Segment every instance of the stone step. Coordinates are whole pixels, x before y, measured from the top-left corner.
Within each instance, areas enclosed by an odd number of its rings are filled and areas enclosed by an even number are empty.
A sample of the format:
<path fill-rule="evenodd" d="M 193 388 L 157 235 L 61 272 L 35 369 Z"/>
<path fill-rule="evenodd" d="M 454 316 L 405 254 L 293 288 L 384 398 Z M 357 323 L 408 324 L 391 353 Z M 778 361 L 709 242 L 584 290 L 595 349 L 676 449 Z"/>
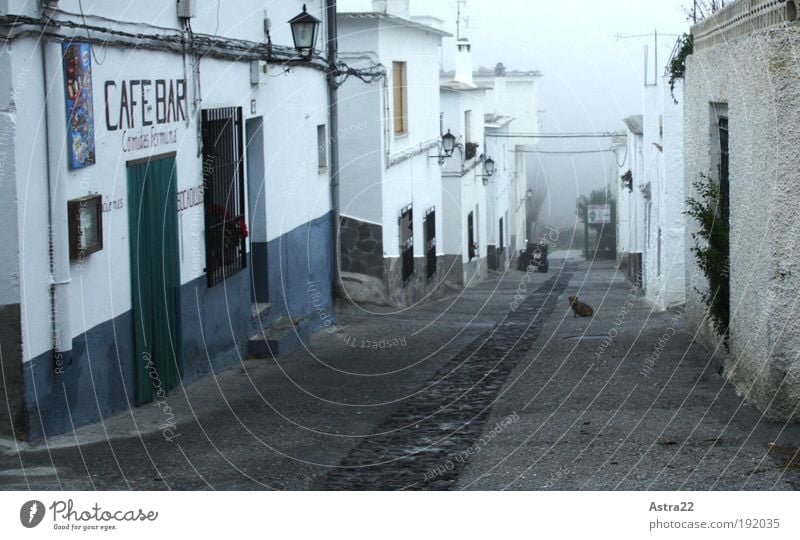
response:
<path fill-rule="evenodd" d="M 248 344 L 248 354 L 255 358 L 269 358 L 282 356 L 300 349 L 309 342 L 311 333 L 308 323 L 305 319 L 296 320 L 282 319 L 271 326 L 251 337 Z"/>

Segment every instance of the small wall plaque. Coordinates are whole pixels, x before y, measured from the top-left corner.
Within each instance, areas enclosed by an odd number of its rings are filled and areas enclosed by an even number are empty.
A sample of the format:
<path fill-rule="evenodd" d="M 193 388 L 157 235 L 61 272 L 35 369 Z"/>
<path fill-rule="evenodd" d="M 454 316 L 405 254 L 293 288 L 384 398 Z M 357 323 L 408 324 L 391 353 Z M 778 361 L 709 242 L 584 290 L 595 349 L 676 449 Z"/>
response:
<path fill-rule="evenodd" d="M 82 259 L 94 253 L 103 249 L 102 212 L 102 196 L 98 194 L 68 201 L 68 207 L 70 254 L 71 259 Z"/>

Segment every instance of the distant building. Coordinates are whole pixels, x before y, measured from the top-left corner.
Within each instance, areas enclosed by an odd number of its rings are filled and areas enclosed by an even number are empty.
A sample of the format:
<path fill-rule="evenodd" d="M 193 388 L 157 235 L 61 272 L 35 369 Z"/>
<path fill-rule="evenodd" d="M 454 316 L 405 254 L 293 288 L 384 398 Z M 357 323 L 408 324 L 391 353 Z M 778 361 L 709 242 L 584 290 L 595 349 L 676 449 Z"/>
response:
<path fill-rule="evenodd" d="M 536 70 L 510 70 L 501 62 L 492 69 L 480 68 L 473 74 L 476 85 L 487 87 L 487 144 L 486 153 L 497 161 L 497 178 L 492 180 L 495 212 L 492 227 L 493 232 L 490 246 L 501 249 L 499 219 L 504 218 L 503 227 L 507 242 L 502 248 L 504 255 L 499 258 L 499 266 L 511 260 L 519 249 L 524 249 L 526 241 L 534 241 L 533 223 L 527 214 L 527 190 L 533 186 L 533 167 L 528 167 L 528 161 L 535 158 L 533 153 L 538 145 L 538 139 L 530 136 L 540 134 L 542 122 L 539 110 L 538 86 L 542 73 Z M 509 135 L 528 135 L 516 137 Z M 509 127 L 508 121 L 514 121 Z"/>
<path fill-rule="evenodd" d="M 797 155 L 800 144 L 800 77 L 797 56 L 800 40 L 796 3 L 761 0 L 734 1 L 692 28 L 694 52 L 688 57 L 684 91 L 685 135 L 685 188 L 687 197 L 699 197 L 693 186 L 703 175 L 712 177 L 721 187 L 720 211 L 729 213 L 729 253 L 720 255 L 729 261 L 729 267 L 716 269 L 729 275 L 730 287 L 717 293 L 729 297 L 730 325 L 725 339 L 713 328 L 701 292 L 708 291 L 708 284 L 690 249 L 696 244 L 691 235 L 697 231 L 697 223 L 687 217 L 685 238 L 687 317 L 692 332 L 718 355 L 723 373 L 743 395 L 770 418 L 787 419 L 800 417 L 800 319 L 797 315 L 797 295 L 800 288 L 800 233 L 797 220 L 800 178 Z"/>
<path fill-rule="evenodd" d="M 149 0 L 136 1 L 135 13 L 119 2 L 98 3 L 84 16 L 77 0 L 43 2 L 0 1 L 0 14 L 27 17 L 28 26 L 7 26 L 0 61 L 0 223 L 0 355 L 3 371 L 0 393 L 9 400 L 0 410 L 0 432 L 37 439 L 66 431 L 153 400 L 162 403 L 167 391 L 244 359 L 251 338 L 282 319 L 296 332 L 322 325 L 318 312 L 331 310 L 331 212 L 328 161 L 328 91 L 325 62 L 302 60 L 294 49 L 287 21 L 301 11 L 304 2 L 294 0 L 270 5 L 271 48 L 262 17 L 241 18 L 253 8 L 247 0 L 228 0 L 221 11 L 209 6 Z M 305 0 L 309 11 L 324 20 L 322 1 Z M 285 62 L 293 68 L 283 76 L 268 76 L 267 71 L 283 74 Z"/>
<path fill-rule="evenodd" d="M 487 187 L 492 179 L 485 176 L 486 153 L 485 125 L 486 87 L 476 85 L 472 78 L 472 56 L 471 45 L 467 39 L 457 41 L 456 63 L 458 68 L 452 77 L 444 77 L 441 84 L 442 131 L 456 136 L 457 144 L 453 157 L 443 160 L 442 186 L 443 224 L 443 248 L 445 256 L 446 280 L 457 286 L 468 286 L 486 277 L 490 240 L 488 211 L 489 203 Z"/>
<path fill-rule="evenodd" d="M 395 305 L 410 305 L 436 292 L 443 274 L 443 216 L 441 167 L 438 161 L 441 139 L 439 87 L 439 63 L 442 38 L 449 34 L 425 23 L 408 18 L 408 0 L 387 2 L 375 0 L 371 11 L 340 13 L 338 18 L 340 57 L 355 67 L 378 63 L 386 67 L 387 77 L 371 84 L 351 77 L 339 90 L 340 129 L 348 134 L 340 140 L 341 172 L 341 266 L 347 289 L 347 278 L 370 279 L 382 292 L 373 301 L 384 300 Z"/>
<path fill-rule="evenodd" d="M 624 141 L 615 141 L 614 146 L 619 165 L 619 176 L 617 210 L 617 251 L 621 269 L 625 271 L 632 282 L 642 287 L 642 262 L 644 239 L 644 229 L 642 225 L 644 218 L 644 205 L 643 190 L 646 184 L 644 157 L 644 128 L 642 115 L 634 115 L 624 119 L 626 134 Z"/>
<path fill-rule="evenodd" d="M 625 138 L 613 142 L 619 168 L 617 222 L 618 255 L 622 269 L 626 271 L 633 282 L 643 287 L 648 298 L 659 311 L 685 303 L 684 203 L 683 168 L 683 103 L 674 101 L 682 99 L 680 82 L 676 88 L 674 100 L 666 80 L 662 79 L 658 84 L 647 84 L 643 90 L 643 115 L 630 116 L 624 120 L 627 129 Z"/>

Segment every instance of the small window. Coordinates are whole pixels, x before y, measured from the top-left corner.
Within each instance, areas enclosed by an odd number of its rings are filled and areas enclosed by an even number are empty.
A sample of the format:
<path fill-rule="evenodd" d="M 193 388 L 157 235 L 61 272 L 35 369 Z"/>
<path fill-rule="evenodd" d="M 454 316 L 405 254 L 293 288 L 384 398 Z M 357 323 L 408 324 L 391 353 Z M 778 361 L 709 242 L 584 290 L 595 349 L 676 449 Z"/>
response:
<path fill-rule="evenodd" d="M 474 229 L 474 213 L 470 212 L 468 215 L 467 221 L 468 257 L 469 261 L 472 261 L 477 256 Z"/>
<path fill-rule="evenodd" d="M 328 150 L 326 130 L 326 125 L 319 125 L 317 128 L 317 137 L 318 145 L 317 143 L 318 155 L 318 167 L 320 171 L 326 170 L 328 165 Z"/>
<path fill-rule="evenodd" d="M 410 205 L 403 209 L 399 220 L 400 236 L 400 247 L 402 262 L 402 275 L 403 285 L 405 286 L 414 274 L 414 249 L 413 226 L 413 207 Z"/>
<path fill-rule="evenodd" d="M 464 132 L 465 142 L 468 143 L 474 142 L 472 139 L 472 111 L 468 109 L 465 113 L 465 121 Z"/>
<path fill-rule="evenodd" d="M 437 271 L 437 266 L 436 216 L 435 207 L 431 207 L 426 213 L 424 226 L 425 236 L 426 262 L 427 276 L 429 280 L 435 276 Z"/>
<path fill-rule="evenodd" d="M 393 62 L 393 93 L 394 115 L 394 134 L 399 135 L 408 133 L 407 98 L 407 66 L 405 62 Z"/>

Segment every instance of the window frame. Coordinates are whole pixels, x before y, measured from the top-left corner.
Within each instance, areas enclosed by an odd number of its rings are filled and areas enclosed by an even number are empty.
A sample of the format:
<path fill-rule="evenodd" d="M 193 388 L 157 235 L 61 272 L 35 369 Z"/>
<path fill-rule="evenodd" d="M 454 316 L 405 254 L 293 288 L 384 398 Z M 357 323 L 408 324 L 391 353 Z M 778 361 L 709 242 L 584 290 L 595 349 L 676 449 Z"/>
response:
<path fill-rule="evenodd" d="M 402 137 L 408 135 L 409 131 L 408 118 L 408 78 L 407 80 L 408 69 L 407 62 L 401 61 L 392 61 L 392 99 L 393 109 L 392 113 L 393 131 L 395 137 Z"/>

